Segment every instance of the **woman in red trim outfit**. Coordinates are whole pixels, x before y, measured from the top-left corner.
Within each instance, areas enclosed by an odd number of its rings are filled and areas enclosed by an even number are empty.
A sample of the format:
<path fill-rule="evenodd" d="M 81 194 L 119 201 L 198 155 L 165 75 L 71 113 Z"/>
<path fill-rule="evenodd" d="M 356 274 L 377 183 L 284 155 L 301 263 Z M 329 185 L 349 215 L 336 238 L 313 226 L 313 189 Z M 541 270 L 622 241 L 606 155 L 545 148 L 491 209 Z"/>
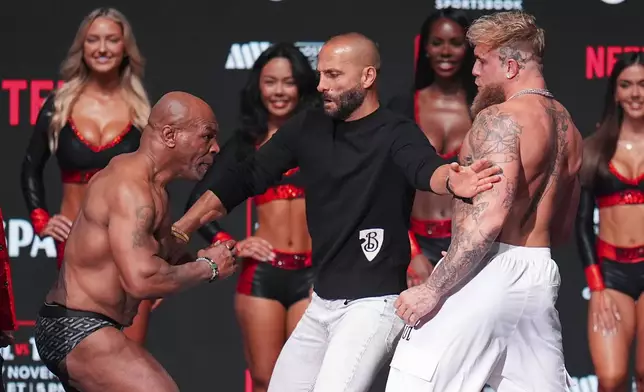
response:
<path fill-rule="evenodd" d="M 82 202 L 87 184 L 95 173 L 105 167 L 113 156 L 134 151 L 139 147 L 140 130 L 146 125 L 150 110 L 149 101 L 141 81 L 144 65 L 129 22 L 118 10 L 102 8 L 93 11 L 83 20 L 61 69 L 61 77 L 66 83 L 46 100 L 40 112 L 23 162 L 21 175 L 23 195 L 28 208 L 35 231 L 41 237 L 52 236 L 57 244 L 59 269 L 63 259 L 65 241 Z M 59 213 L 52 215 L 47 207 L 43 179 L 43 171 L 47 162 L 52 155 L 56 156 L 61 172 L 63 194 Z M 143 301 L 133 325 L 125 330 L 127 336 L 142 344 L 145 338 L 151 306 L 151 301 Z"/>
<path fill-rule="evenodd" d="M 311 266 L 311 242 L 306 221 L 304 195 L 300 173 L 296 169 L 285 173 L 283 179 L 264 194 L 254 197 L 259 226 L 252 236 L 238 242 L 236 248 L 240 257 L 245 257 L 238 282 L 235 303 L 236 314 L 241 327 L 254 392 L 266 391 L 274 366 L 282 347 L 300 319 L 308 305 L 314 270 Z M 216 156 L 214 164 L 192 193 L 187 208 L 189 208 L 218 176 L 252 154 L 258 147 L 267 142 L 283 123 L 298 111 L 318 104 L 317 83 L 316 76 L 304 55 L 293 44 L 281 43 L 272 46 L 263 52 L 254 65 L 246 85 L 241 94 L 241 126 Z M 215 221 L 199 229 L 208 242 L 232 238 Z"/>
<path fill-rule="evenodd" d="M 443 159 L 456 162 L 462 141 L 471 126 L 469 107 L 476 93 L 476 89 L 471 72 L 474 64 L 473 52 L 467 42 L 465 33 L 471 23 L 462 11 L 446 8 L 433 13 L 422 24 L 417 45 L 414 88 L 413 93 L 394 98 L 388 105 L 391 109 L 399 111 L 414 119 Z M 417 191 L 412 211 L 410 238 L 412 245 L 412 259 L 411 266 L 422 281 L 427 277 L 435 265 L 442 257 L 441 252 L 448 249 L 451 237 L 451 198 L 434 194 L 430 192 Z"/>
<path fill-rule="evenodd" d="M 640 53 L 626 55 L 616 63 L 609 79 L 602 119 L 596 132 L 585 141 L 581 179 L 583 185 L 576 228 L 579 249 L 591 294 L 589 305 L 588 332 L 591 355 L 599 381 L 599 391 L 604 392 L 630 390 L 629 369 L 629 353 L 633 338 L 637 336 L 636 370 L 638 391 L 644 390 L 644 301 L 640 302 L 644 289 L 644 158 L 644 55 Z M 599 210 L 599 230 L 596 236 L 594 224 L 594 213 L 596 206 Z"/>
<path fill-rule="evenodd" d="M 5 239 L 2 210 L 0 208 L 0 348 L 5 347 L 13 343 L 13 332 L 17 327 L 16 322 L 15 307 L 13 293 L 10 264 L 7 247 Z M 4 392 L 4 384 L 0 376 L 0 392 Z M 2 369 L 3 359 L 0 354 L 0 370 Z"/>

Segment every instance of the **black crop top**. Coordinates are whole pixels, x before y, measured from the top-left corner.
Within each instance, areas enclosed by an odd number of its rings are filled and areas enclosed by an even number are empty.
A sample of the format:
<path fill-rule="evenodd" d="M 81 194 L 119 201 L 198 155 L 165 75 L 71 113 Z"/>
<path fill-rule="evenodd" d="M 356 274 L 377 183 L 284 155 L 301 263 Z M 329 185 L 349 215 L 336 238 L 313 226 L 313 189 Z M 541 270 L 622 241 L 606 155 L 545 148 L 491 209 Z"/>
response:
<path fill-rule="evenodd" d="M 63 183 L 87 183 L 94 174 L 105 167 L 112 158 L 120 154 L 136 151 L 139 147 L 141 131 L 130 123 L 117 138 L 106 145 L 98 147 L 89 144 L 82 136 L 70 118 L 64 127 L 60 130 L 57 149 L 55 154 L 61 171 L 61 178 Z M 43 228 L 49 216 L 46 201 L 43 179 L 44 168 L 50 156 L 48 129 L 53 111 L 53 96 L 50 96 L 45 102 L 38 116 L 31 139 L 22 164 L 21 181 L 23 196 L 31 215 L 32 222 L 38 234 Z"/>
<path fill-rule="evenodd" d="M 582 186 L 576 225 L 576 234 L 578 246 L 584 268 L 597 263 L 597 259 L 595 243 L 594 216 L 595 206 L 600 209 L 618 205 L 644 204 L 644 175 L 634 179 L 629 179 L 618 172 L 611 161 L 608 166 L 609 176 L 597 175 L 592 189 Z"/>
<path fill-rule="evenodd" d="M 249 156 L 255 153 L 256 148 L 241 132 L 236 132 L 222 148 L 215 158 L 214 164 L 208 170 L 203 179 L 196 184 L 188 200 L 186 211 L 191 207 L 216 179 L 224 176 L 226 172 L 233 170 Z M 304 194 L 303 179 L 298 167 L 286 172 L 280 180 L 267 189 L 265 193 L 252 197 L 256 206 L 276 200 L 303 198 Z M 222 228 L 217 221 L 213 221 L 199 228 L 200 233 L 207 242 L 213 242 L 218 239 L 225 240 L 232 238 Z"/>

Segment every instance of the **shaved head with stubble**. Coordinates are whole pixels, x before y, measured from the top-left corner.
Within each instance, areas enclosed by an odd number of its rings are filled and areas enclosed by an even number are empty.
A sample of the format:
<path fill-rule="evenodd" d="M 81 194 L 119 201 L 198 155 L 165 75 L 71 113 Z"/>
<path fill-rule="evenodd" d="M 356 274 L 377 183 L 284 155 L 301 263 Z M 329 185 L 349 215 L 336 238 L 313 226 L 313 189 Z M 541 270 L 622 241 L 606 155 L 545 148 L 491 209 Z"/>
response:
<path fill-rule="evenodd" d="M 360 118 L 372 111 L 378 106 L 378 98 L 376 88 L 377 75 L 380 69 L 380 55 L 376 43 L 360 33 L 348 33 L 333 37 L 325 43 L 320 52 L 318 60 L 318 70 L 320 74 L 318 89 L 323 95 L 325 113 L 334 119 L 348 121 Z"/>
<path fill-rule="evenodd" d="M 213 162 L 214 154 L 220 150 L 215 138 L 218 132 L 218 124 L 212 108 L 203 100 L 193 95 L 183 92 L 171 92 L 164 95 L 152 108 L 148 124 L 143 132 L 140 150 L 144 151 L 148 150 L 161 165 L 173 167 L 179 177 L 197 180 L 201 179 Z"/>

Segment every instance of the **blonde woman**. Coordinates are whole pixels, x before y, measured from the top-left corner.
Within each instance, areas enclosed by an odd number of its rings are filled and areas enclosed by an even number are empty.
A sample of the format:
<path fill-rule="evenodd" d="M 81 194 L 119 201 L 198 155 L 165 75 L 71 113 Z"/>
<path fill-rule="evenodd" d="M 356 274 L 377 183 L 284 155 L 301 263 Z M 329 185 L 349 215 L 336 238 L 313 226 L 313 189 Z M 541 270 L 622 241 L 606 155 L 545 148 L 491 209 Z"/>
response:
<path fill-rule="evenodd" d="M 93 11 L 83 20 L 61 69 L 61 77 L 66 83 L 46 100 L 40 112 L 23 162 L 21 177 L 23 193 L 35 231 L 42 237 L 51 236 L 56 241 L 58 253 L 58 267 L 63 268 L 64 245 L 73 222 L 80 208 L 87 184 L 93 175 L 106 166 L 113 156 L 134 151 L 139 147 L 140 131 L 146 125 L 150 110 L 150 103 L 141 81 L 144 68 L 144 61 L 139 51 L 130 25 L 124 15 L 112 8 L 101 8 Z M 60 168 L 63 187 L 62 201 L 59 213 L 51 215 L 47 207 L 43 179 L 43 170 L 51 155 L 56 156 Z M 142 344 L 145 338 L 151 305 L 150 301 L 143 301 L 132 326 L 126 329 L 127 336 Z"/>

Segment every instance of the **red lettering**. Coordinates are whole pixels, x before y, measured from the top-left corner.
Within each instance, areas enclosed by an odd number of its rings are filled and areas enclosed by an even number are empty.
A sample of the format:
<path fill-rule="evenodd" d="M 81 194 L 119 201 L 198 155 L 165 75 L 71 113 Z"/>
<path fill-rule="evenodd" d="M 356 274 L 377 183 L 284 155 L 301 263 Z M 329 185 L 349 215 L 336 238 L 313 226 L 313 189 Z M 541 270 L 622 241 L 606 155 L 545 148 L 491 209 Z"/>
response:
<path fill-rule="evenodd" d="M 14 345 L 14 349 L 17 356 L 26 356 L 30 354 L 30 351 L 29 344 L 25 343 L 17 343 L 15 344 Z"/>
<path fill-rule="evenodd" d="M 610 75 L 617 60 L 616 55 L 617 55 L 623 52 L 622 47 L 614 46 L 609 46 L 607 49 L 607 54 L 606 75 L 608 76 Z"/>
<path fill-rule="evenodd" d="M 636 46 L 596 46 L 598 47 L 587 46 L 586 51 L 586 78 L 588 79 L 609 77 L 617 60 L 618 55 L 622 53 L 635 53 L 644 52 L 644 47 Z"/>
<path fill-rule="evenodd" d="M 633 53 L 633 52 L 637 53 L 641 51 L 641 49 L 644 49 L 637 46 L 627 46 L 623 48 L 623 52 L 626 53 Z"/>
<path fill-rule="evenodd" d="M 596 49 L 590 46 L 586 48 L 586 79 L 592 79 L 595 77 L 604 77 L 605 73 L 604 60 L 605 56 L 605 52 L 604 47 L 597 47 Z"/>
<path fill-rule="evenodd" d="M 3 80 L 1 86 L 2 90 L 7 90 L 9 93 L 9 121 L 10 125 L 15 126 L 19 125 L 20 121 L 20 94 L 21 90 L 26 90 L 29 86 L 30 92 L 30 106 L 29 121 L 31 125 L 35 124 L 40 110 L 45 98 L 54 88 L 54 80 Z M 64 81 L 57 81 L 56 88 L 60 88 L 64 85 Z M 43 93 L 44 90 L 48 93 Z"/>
<path fill-rule="evenodd" d="M 2 90 L 7 90 L 9 93 L 9 123 L 14 126 L 18 125 L 19 121 L 20 91 L 27 88 L 27 80 L 2 80 Z"/>
<path fill-rule="evenodd" d="M 54 82 L 51 80 L 33 80 L 31 83 L 31 94 L 30 104 L 31 102 L 30 124 L 33 125 L 35 124 L 40 110 L 44 101 L 44 97 L 41 96 L 41 91 L 44 90 L 51 91 L 54 87 Z"/>

